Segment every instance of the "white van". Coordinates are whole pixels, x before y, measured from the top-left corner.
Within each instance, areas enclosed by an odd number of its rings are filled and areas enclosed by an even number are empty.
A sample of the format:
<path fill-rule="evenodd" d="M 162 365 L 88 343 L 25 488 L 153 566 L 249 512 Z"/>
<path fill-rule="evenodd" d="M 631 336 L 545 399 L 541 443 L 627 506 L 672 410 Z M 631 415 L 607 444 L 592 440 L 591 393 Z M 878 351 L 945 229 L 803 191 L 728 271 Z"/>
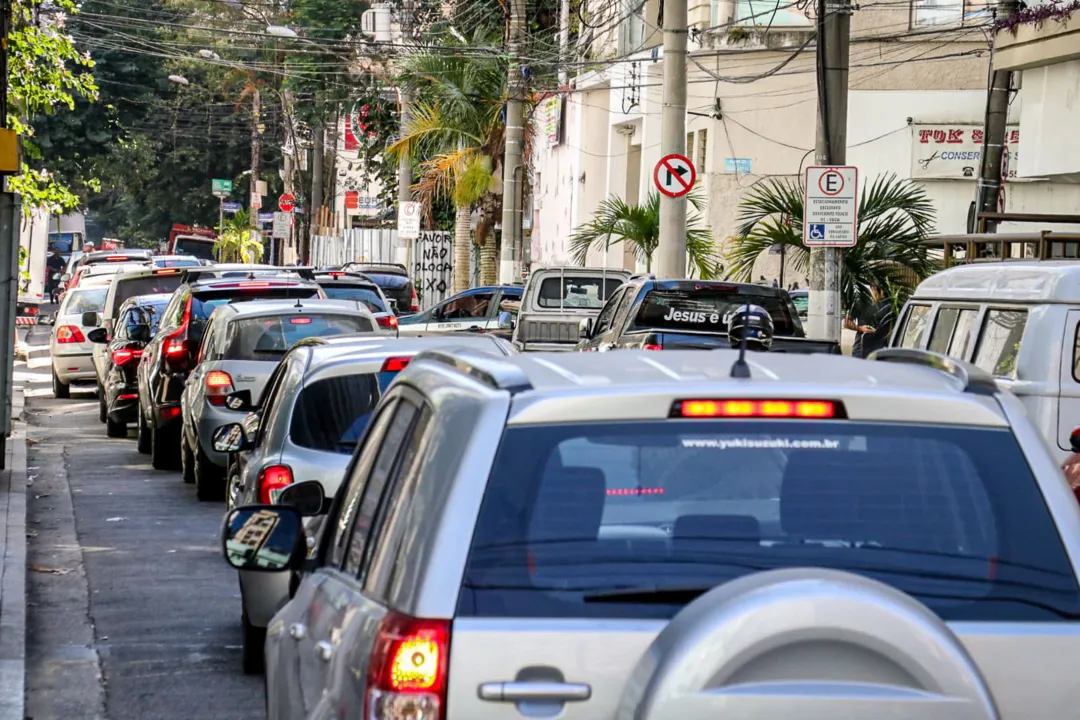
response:
<path fill-rule="evenodd" d="M 962 265 L 939 272 L 921 283 L 903 309 L 890 343 L 892 347 L 928 349 L 971 363 L 993 374 L 1001 386 L 1010 389 L 1024 404 L 1032 421 L 1040 428 L 1059 462 L 1071 455 L 1070 435 L 1080 424 L 1080 265 L 1075 261 L 1012 261 Z"/>

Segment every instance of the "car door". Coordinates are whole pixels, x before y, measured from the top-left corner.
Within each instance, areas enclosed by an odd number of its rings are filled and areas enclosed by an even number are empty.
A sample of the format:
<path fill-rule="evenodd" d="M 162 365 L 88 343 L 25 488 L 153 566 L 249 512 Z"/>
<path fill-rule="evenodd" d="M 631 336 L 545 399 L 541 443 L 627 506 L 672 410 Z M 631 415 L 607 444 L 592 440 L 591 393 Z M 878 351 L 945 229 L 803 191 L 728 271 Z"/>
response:
<path fill-rule="evenodd" d="M 483 329 L 494 304 L 496 292 L 490 289 L 479 289 L 459 294 L 432 309 L 432 316 L 425 326 L 425 332 L 451 332 L 474 329 Z M 412 329 L 413 325 L 399 326 L 403 335 L 406 327 Z"/>
<path fill-rule="evenodd" d="M 380 499 L 417 410 L 417 405 L 390 397 L 383 405 L 368 432 L 352 466 L 345 492 L 336 514 L 324 529 L 325 540 L 320 555 L 321 566 L 313 578 L 306 579 L 291 606 L 302 609 L 288 634 L 295 639 L 295 673 L 299 687 L 288 713 L 281 717 L 308 718 L 318 704 L 327 685 L 329 667 L 355 591 L 355 582 L 364 554 L 368 531 L 376 513 Z"/>

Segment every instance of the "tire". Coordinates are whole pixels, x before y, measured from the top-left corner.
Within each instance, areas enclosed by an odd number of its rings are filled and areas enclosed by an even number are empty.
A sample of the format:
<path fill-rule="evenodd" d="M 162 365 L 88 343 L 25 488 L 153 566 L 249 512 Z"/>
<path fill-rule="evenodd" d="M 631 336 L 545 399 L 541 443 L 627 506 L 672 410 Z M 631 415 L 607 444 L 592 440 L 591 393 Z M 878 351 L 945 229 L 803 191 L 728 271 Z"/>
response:
<path fill-rule="evenodd" d="M 181 471 L 183 480 L 185 484 L 194 484 L 196 480 L 195 469 L 195 457 L 188 444 L 182 430 L 181 433 Z"/>
<path fill-rule="evenodd" d="M 141 408 L 138 409 L 138 418 L 137 449 L 140 454 L 150 454 L 151 450 L 151 437 L 149 429 L 146 424 Z"/>
<path fill-rule="evenodd" d="M 105 392 L 102 386 L 98 383 L 97 387 L 97 391 L 99 402 L 99 421 L 103 423 L 107 423 L 107 412 L 108 410 L 105 396 Z M 109 437 L 118 437 L 113 435 L 109 435 Z"/>
<path fill-rule="evenodd" d="M 110 418 L 106 416 L 106 433 L 108 438 L 127 438 L 127 424 L 122 422 L 115 422 Z"/>
<path fill-rule="evenodd" d="M 206 455 L 197 440 L 194 452 L 195 459 L 194 466 L 194 476 L 197 498 L 201 501 L 223 501 L 225 493 L 225 474 L 223 470 L 215 465 Z"/>
<path fill-rule="evenodd" d="M 179 445 L 176 433 L 169 429 L 161 429 L 151 426 L 150 430 L 151 440 L 151 466 L 157 470 L 176 470 L 178 465 Z"/>
<path fill-rule="evenodd" d="M 70 399 L 70 386 L 60 381 L 54 369 L 52 372 L 52 388 L 53 394 L 56 399 Z"/>
<path fill-rule="evenodd" d="M 265 645 L 267 633 L 266 629 L 253 626 L 249 621 L 246 612 L 242 615 L 242 670 L 245 675 L 258 675 L 265 673 Z"/>

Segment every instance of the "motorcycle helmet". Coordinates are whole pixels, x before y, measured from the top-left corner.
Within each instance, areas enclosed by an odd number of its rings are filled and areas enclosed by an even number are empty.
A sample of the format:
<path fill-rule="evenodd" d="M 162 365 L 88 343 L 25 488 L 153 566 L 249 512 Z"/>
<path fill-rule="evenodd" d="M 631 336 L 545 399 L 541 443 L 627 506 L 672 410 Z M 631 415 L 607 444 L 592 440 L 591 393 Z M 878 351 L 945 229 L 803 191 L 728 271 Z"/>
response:
<path fill-rule="evenodd" d="M 770 315 L 764 308 L 756 305 L 742 305 L 732 314 L 728 324 L 728 337 L 731 347 L 737 349 L 741 346 L 742 339 L 746 337 L 748 349 L 768 351 L 771 347 L 774 334 L 774 324 Z"/>

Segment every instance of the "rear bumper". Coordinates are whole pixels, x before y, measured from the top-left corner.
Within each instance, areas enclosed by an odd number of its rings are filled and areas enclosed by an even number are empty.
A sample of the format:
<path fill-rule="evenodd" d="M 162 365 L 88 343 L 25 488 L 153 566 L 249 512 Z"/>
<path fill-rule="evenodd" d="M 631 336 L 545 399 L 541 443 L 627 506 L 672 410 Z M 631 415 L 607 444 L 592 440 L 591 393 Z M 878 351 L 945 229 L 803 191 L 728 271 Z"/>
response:
<path fill-rule="evenodd" d="M 109 406 L 108 417 L 114 422 L 127 424 L 136 422 L 138 418 L 139 401 L 137 392 L 137 388 L 125 388 L 116 390 L 110 389 L 110 394 L 112 401 Z"/>
<path fill-rule="evenodd" d="M 513 344 L 518 351 L 526 352 L 557 352 L 572 351 L 576 349 L 577 343 L 530 342 L 523 343 L 514 340 Z"/>
<path fill-rule="evenodd" d="M 96 373 L 94 368 L 92 354 L 78 353 L 80 354 L 58 354 L 53 356 L 52 363 L 54 371 L 58 378 L 66 384 L 73 383 L 84 383 L 97 382 Z"/>

